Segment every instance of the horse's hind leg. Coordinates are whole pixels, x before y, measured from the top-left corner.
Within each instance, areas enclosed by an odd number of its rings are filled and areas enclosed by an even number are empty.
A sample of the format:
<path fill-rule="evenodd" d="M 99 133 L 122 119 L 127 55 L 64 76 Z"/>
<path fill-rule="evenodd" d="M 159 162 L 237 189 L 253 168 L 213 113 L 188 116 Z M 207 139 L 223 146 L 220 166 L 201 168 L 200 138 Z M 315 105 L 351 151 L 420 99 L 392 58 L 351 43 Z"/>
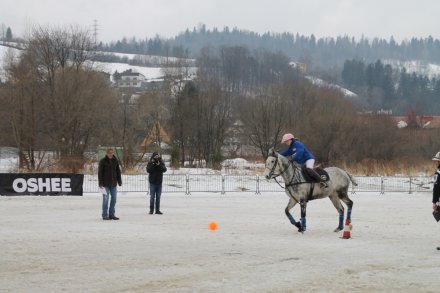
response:
<path fill-rule="evenodd" d="M 290 198 L 288 204 L 285 209 L 285 213 L 292 225 L 296 226 L 298 228 L 298 232 L 303 232 L 300 222 L 296 222 L 293 216 L 291 215 L 290 210 L 296 205 L 297 201 L 292 198 Z"/>
<path fill-rule="evenodd" d="M 347 219 L 350 223 L 351 221 L 351 216 L 353 204 L 353 202 L 348 196 L 348 192 L 346 191 L 341 191 L 343 192 L 339 192 L 339 197 L 347 206 Z"/>
<path fill-rule="evenodd" d="M 334 232 L 338 232 L 342 230 L 343 230 L 344 212 L 344 208 L 337 194 L 338 193 L 332 193 L 329 197 L 334 206 L 337 210 L 339 214 L 339 221 L 338 226 L 334 231 Z"/>

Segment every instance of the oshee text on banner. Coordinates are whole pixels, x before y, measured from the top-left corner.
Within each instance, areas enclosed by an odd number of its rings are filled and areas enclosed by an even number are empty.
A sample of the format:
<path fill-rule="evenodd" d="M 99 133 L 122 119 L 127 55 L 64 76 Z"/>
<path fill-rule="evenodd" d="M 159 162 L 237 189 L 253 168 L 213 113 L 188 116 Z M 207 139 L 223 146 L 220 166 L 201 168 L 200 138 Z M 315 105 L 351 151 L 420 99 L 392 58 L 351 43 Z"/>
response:
<path fill-rule="evenodd" d="M 10 196 L 19 195 L 72 195 L 79 196 L 83 195 L 83 186 L 84 174 L 50 173 L 19 173 L 15 174 L 11 173 L 0 173 L 0 195 L 6 195 Z"/>

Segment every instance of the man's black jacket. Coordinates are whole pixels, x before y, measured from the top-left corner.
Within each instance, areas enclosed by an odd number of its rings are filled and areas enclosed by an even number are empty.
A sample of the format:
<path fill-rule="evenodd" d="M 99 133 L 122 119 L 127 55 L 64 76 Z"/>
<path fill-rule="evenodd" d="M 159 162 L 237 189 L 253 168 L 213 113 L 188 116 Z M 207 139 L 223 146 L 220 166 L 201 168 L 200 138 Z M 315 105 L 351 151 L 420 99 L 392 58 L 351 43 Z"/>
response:
<path fill-rule="evenodd" d="M 157 161 L 153 160 L 149 160 L 151 161 L 147 164 L 147 171 L 149 174 L 149 180 L 150 184 L 159 185 L 161 185 L 163 180 L 163 173 L 167 171 L 167 169 L 162 159 L 158 159 Z"/>
<path fill-rule="evenodd" d="M 120 168 L 119 163 L 114 155 L 111 160 L 106 156 L 100 160 L 99 164 L 98 173 L 99 186 L 110 187 L 114 187 L 118 185 L 122 185 L 121 172 Z"/>

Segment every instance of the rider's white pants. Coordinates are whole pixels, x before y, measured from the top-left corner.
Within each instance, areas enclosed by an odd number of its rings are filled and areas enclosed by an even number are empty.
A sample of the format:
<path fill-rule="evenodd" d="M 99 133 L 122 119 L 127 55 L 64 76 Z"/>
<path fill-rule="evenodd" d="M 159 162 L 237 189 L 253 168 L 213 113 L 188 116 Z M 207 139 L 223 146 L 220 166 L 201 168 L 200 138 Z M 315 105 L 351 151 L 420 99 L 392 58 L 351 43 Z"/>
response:
<path fill-rule="evenodd" d="M 308 168 L 313 169 L 314 167 L 315 159 L 310 159 L 305 162 L 306 168 Z"/>

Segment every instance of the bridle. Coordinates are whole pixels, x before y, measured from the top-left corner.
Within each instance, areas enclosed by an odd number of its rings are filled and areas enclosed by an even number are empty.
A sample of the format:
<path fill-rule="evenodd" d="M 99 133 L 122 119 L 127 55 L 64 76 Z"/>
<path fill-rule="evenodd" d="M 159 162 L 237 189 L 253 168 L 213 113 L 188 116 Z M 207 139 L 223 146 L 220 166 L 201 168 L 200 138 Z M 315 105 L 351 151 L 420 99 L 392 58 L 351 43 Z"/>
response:
<path fill-rule="evenodd" d="M 285 183 L 285 187 L 284 187 L 280 184 L 276 178 L 277 177 L 285 173 L 290 166 L 291 164 L 293 167 L 293 160 L 290 159 L 289 161 L 289 165 L 286 166 L 280 173 L 276 174 L 275 173 L 275 169 L 278 164 L 279 158 L 278 160 L 278 156 L 271 156 L 275 158 L 275 162 L 268 175 L 269 175 L 269 179 L 274 179 L 280 187 L 284 189 L 285 188 L 291 186 L 308 183 L 310 182 L 302 181 L 293 182 L 296 177 L 295 175 L 296 171 L 292 176 L 292 177 L 289 182 L 290 183 Z"/>
<path fill-rule="evenodd" d="M 277 179 L 275 178 L 281 175 L 286 171 L 289 166 L 288 166 L 282 171 L 278 174 L 275 174 L 274 172 L 279 160 L 278 157 L 271 156 L 275 158 L 275 162 L 269 173 L 269 177 L 271 177 L 268 179 Z"/>

